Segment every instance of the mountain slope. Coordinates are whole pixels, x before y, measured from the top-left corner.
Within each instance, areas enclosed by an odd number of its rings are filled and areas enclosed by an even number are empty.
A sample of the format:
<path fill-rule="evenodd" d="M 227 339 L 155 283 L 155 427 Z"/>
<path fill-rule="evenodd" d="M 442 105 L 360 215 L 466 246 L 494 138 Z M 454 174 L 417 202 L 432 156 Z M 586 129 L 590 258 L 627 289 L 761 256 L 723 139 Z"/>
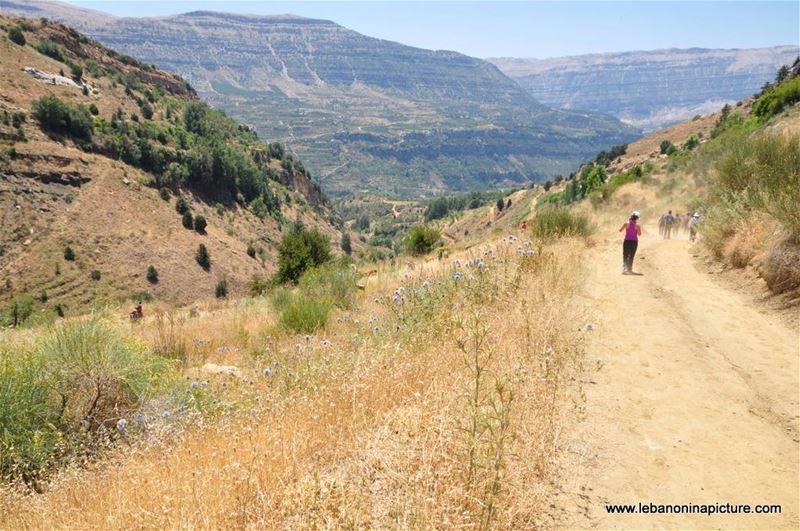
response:
<path fill-rule="evenodd" d="M 771 81 L 779 66 L 792 63 L 800 52 L 799 46 L 778 46 L 769 48 L 724 50 L 694 49 L 677 49 L 598 54 L 542 59 L 495 58 L 490 60 L 508 75 L 516 80 L 540 101 L 549 106 L 565 109 L 579 108 L 611 114 L 626 122 L 649 131 L 716 110 L 726 103 L 732 103 L 756 92 L 766 81 Z"/>
<path fill-rule="evenodd" d="M 251 131 L 201 104 L 191 87 L 176 76 L 150 67 L 105 48 L 63 25 L 0 16 L 0 223 L 0 302 L 24 293 L 40 296 L 39 309 L 51 311 L 58 304 L 71 313 L 137 296 L 184 304 L 213 296 L 216 283 L 226 279 L 231 294 L 245 294 L 251 276 L 271 274 L 283 224 L 295 218 L 336 238 L 338 233 L 329 221 L 327 200 L 309 179 L 298 160 L 274 158 L 281 146 L 261 144 Z M 177 209 L 177 196 L 186 200 L 193 215 L 207 219 L 206 229 L 188 230 Z M 8 28 L 22 24 L 27 44 L 18 46 L 5 36 Z M 204 270 L 194 259 L 200 243 L 208 247 L 212 265 Z M 71 113 L 52 122 L 47 118 L 57 111 L 58 102 Z M 145 278 L 149 264 L 157 268 L 158 281 Z M 49 114 L 41 112 L 43 100 L 51 103 Z M 66 246 L 72 248 L 75 258 L 65 259 Z M 259 254 L 251 258 L 247 251 L 250 243 Z"/>
<path fill-rule="evenodd" d="M 25 2 L 42 10 L 37 13 L 74 23 L 101 42 L 181 75 L 194 85 L 204 100 L 255 127 L 264 138 L 284 138 L 319 173 L 320 184 L 335 195 L 361 189 L 400 195 L 418 195 L 438 191 L 483 188 L 531 180 L 566 171 L 596 151 L 634 139 L 638 132 L 605 115 L 548 110 L 490 63 L 453 52 L 424 50 L 365 36 L 327 21 L 287 16 L 251 16 L 204 12 L 149 19 L 139 18 L 111 19 L 100 24 L 61 5 L 55 10 L 50 3 Z M 7 2 L 3 8 L 16 13 L 18 2 Z"/>

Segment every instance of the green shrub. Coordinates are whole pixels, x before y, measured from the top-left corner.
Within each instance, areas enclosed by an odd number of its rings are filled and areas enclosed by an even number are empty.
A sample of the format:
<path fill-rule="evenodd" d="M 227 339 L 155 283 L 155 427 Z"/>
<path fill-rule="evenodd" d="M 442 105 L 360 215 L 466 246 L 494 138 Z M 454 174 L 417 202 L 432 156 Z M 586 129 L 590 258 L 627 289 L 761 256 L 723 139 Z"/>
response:
<path fill-rule="evenodd" d="M 256 254 L 256 249 L 252 243 L 253 242 L 249 242 L 246 251 L 248 256 L 252 258 L 255 258 Z"/>
<path fill-rule="evenodd" d="M 226 279 L 222 279 L 218 281 L 218 282 L 215 288 L 215 294 L 216 298 L 225 298 L 228 293 L 228 288 Z"/>
<path fill-rule="evenodd" d="M 272 284 L 269 280 L 259 275 L 256 275 L 252 277 L 249 285 L 249 289 L 251 296 L 260 296 L 266 293 L 270 288 Z"/>
<path fill-rule="evenodd" d="M 155 283 L 159 282 L 159 277 L 158 272 L 154 265 L 149 265 L 147 270 L 146 277 L 149 282 L 154 284 Z"/>
<path fill-rule="evenodd" d="M 325 263 L 330 257 L 330 246 L 328 238 L 315 229 L 308 231 L 303 229 L 297 230 L 293 229 L 283 237 L 278 249 L 278 270 L 276 274 L 276 281 L 281 282 L 291 281 L 296 283 L 302 274 L 308 269 Z"/>
<path fill-rule="evenodd" d="M 199 215 L 194 218 L 194 229 L 200 233 L 204 233 L 207 226 L 206 219 L 201 215 Z"/>
<path fill-rule="evenodd" d="M 49 297 L 46 290 L 44 289 L 43 289 L 40 294 L 39 299 L 41 303 L 46 303 L 49 299 Z"/>
<path fill-rule="evenodd" d="M 187 211 L 183 213 L 182 218 L 182 224 L 185 228 L 189 229 L 193 229 L 194 227 L 194 218 L 191 212 Z"/>
<path fill-rule="evenodd" d="M 705 224 L 712 225 L 716 223 L 714 212 L 725 212 L 724 216 L 720 215 L 720 224 L 728 223 L 733 212 L 740 214 L 753 210 L 763 211 L 773 216 L 796 238 L 800 238 L 800 157 L 800 135 L 761 134 L 753 136 L 735 137 L 728 150 L 718 161 L 711 180 L 711 193 L 712 205 L 716 204 L 720 207 L 710 212 Z M 718 236 L 724 240 L 724 230 Z"/>
<path fill-rule="evenodd" d="M 350 309 L 354 306 L 357 278 L 354 269 L 344 260 L 336 260 L 310 269 L 303 274 L 299 282 L 300 291 L 309 298 L 323 302 L 330 306 L 336 306 L 343 309 Z"/>
<path fill-rule="evenodd" d="M 10 326 L 17 327 L 28 319 L 33 312 L 34 306 L 34 300 L 32 296 L 28 294 L 21 294 L 14 297 L 9 303 L 5 311 L 4 321 Z"/>
<path fill-rule="evenodd" d="M 61 48 L 56 44 L 50 41 L 46 40 L 42 40 L 34 47 L 37 51 L 62 63 L 66 63 L 68 59 Z"/>
<path fill-rule="evenodd" d="M 169 201 L 170 199 L 170 192 L 168 188 L 166 187 L 161 187 L 159 190 L 159 195 L 161 199 L 165 201 Z"/>
<path fill-rule="evenodd" d="M 178 197 L 175 204 L 175 208 L 178 213 L 182 215 L 190 211 L 189 205 L 187 201 L 182 197 Z"/>
<path fill-rule="evenodd" d="M 99 281 L 101 278 L 101 272 L 98 270 L 92 270 L 90 274 L 90 278 L 95 281 Z"/>
<path fill-rule="evenodd" d="M 73 250 L 70 246 L 66 246 L 68 247 L 65 247 L 63 255 L 65 260 L 69 261 L 73 261 L 77 258 Z"/>
<path fill-rule="evenodd" d="M 350 234 L 346 232 L 342 234 L 341 241 L 341 248 L 344 253 L 348 256 L 352 254 L 352 244 Z"/>
<path fill-rule="evenodd" d="M 23 46 L 26 44 L 26 39 L 23 33 L 21 28 L 18 26 L 13 26 L 8 29 L 8 36 L 11 41 L 18 45 Z"/>
<path fill-rule="evenodd" d="M 90 104 L 88 108 L 90 113 L 94 116 L 100 115 L 99 114 L 99 110 L 95 104 L 93 103 L 91 104 Z"/>
<path fill-rule="evenodd" d="M 791 79 L 771 88 L 758 98 L 753 105 L 752 110 L 753 114 L 763 121 L 767 120 L 781 111 L 786 107 L 800 101 L 800 76 Z"/>
<path fill-rule="evenodd" d="M 91 114 L 85 106 L 81 105 L 71 108 L 57 97 L 52 95 L 46 95 L 34 101 L 32 105 L 34 117 L 39 121 L 43 129 L 58 133 L 64 133 L 80 139 L 91 140 L 94 126 Z"/>
<path fill-rule="evenodd" d="M 71 63 L 70 68 L 71 74 L 74 79 L 79 80 L 82 78 L 83 74 L 83 70 L 81 66 L 75 63 Z M 87 94 L 85 93 L 85 95 L 89 95 Z M 86 89 L 86 87 L 83 88 Z"/>
<path fill-rule="evenodd" d="M 107 321 L 95 317 L 53 327 L 36 342 L 29 345 L 0 345 L 0 439 L 0 476 L 11 479 L 22 479 L 35 486 L 50 471 L 73 457 L 90 454 L 96 447 L 98 438 L 112 431 L 120 419 L 130 419 L 148 398 L 169 389 L 177 380 L 175 370 L 169 361 L 153 354 L 141 344 L 124 336 Z"/>
<path fill-rule="evenodd" d="M 440 232 L 435 228 L 424 225 L 417 225 L 411 229 L 405 238 L 404 242 L 405 248 L 407 253 L 416 256 L 424 255 L 432 251 L 434 246 L 440 239 Z"/>
<path fill-rule="evenodd" d="M 327 323 L 330 307 L 326 303 L 308 297 L 303 295 L 290 296 L 289 300 L 283 303 L 279 312 L 279 324 L 283 327 L 297 333 L 312 333 L 325 327 Z"/>
<path fill-rule="evenodd" d="M 566 208 L 562 207 L 548 207 L 539 210 L 533 220 L 532 227 L 532 234 L 539 238 L 548 238 L 564 236 L 588 236 L 592 231 L 591 225 L 589 219 L 585 214 L 573 212 Z"/>
<path fill-rule="evenodd" d="M 200 244 L 196 253 L 195 257 L 197 262 L 204 270 L 208 270 L 211 266 L 211 259 L 210 254 L 204 244 Z"/>

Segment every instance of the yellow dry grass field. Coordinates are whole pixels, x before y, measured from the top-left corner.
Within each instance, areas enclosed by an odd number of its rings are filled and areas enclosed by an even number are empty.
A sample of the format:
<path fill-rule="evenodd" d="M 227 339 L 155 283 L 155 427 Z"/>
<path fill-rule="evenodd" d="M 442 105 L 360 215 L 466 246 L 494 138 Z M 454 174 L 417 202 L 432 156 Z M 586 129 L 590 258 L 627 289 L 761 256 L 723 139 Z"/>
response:
<path fill-rule="evenodd" d="M 0 495 L 0 527 L 5 529 L 266 528 L 529 528 L 548 524 L 545 497 L 562 449 L 562 431 L 581 403 L 575 381 L 582 362 L 581 318 L 572 303 L 581 275 L 582 242 L 570 239 L 538 250 L 512 236 L 453 256 L 448 261 L 418 260 L 393 268 L 384 265 L 360 293 L 355 310 L 338 312 L 323 332 L 299 337 L 277 329 L 267 299 L 248 300 L 148 317 L 125 332 L 149 343 L 185 343 L 189 352 L 184 370 L 186 386 L 200 387 L 212 413 L 186 425 L 171 421 L 168 412 L 142 436 L 126 440 L 105 459 L 66 470 L 39 496 L 6 486 Z M 241 377 L 202 374 L 198 368 L 207 363 L 236 365 Z"/>

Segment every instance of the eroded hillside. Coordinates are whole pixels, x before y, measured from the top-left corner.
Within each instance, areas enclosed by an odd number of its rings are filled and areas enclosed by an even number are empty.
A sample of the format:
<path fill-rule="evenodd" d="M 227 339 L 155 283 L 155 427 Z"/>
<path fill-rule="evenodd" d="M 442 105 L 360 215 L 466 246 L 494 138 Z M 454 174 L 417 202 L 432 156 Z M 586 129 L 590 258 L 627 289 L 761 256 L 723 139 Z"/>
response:
<path fill-rule="evenodd" d="M 326 199 L 299 160 L 292 159 L 281 145 L 260 143 L 254 133 L 201 103 L 184 80 L 107 49 L 63 25 L 0 17 L 0 105 L 2 149 L 0 161 L 0 211 L 3 229 L 0 235 L 0 275 L 3 301 L 24 293 L 35 296 L 38 309 L 50 314 L 57 306 L 67 314 L 132 298 L 156 299 L 179 305 L 214 296 L 217 284 L 224 279 L 231 294 L 244 293 L 253 275 L 268 276 L 274 269 L 275 247 L 287 225 L 298 220 L 338 239 Z M 211 256 L 211 266 L 204 270 L 195 259 L 201 243 Z M 11 27 L 20 27 L 26 43 L 19 45 L 4 35 Z M 151 264 L 157 271 L 157 279 L 147 277 Z M 185 201 L 190 215 L 178 213 Z M 68 260 L 67 246 L 74 256 Z"/>

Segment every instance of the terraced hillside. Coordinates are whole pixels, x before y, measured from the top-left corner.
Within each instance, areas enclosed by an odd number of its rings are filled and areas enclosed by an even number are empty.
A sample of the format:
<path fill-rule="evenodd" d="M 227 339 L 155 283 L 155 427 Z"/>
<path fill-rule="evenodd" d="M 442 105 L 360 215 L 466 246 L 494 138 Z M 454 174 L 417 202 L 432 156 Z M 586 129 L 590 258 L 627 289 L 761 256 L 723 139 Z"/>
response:
<path fill-rule="evenodd" d="M 765 82 L 773 81 L 775 70 L 785 64 L 791 64 L 800 52 L 800 46 L 792 45 L 753 49 L 676 49 L 598 54 L 542 59 L 504 58 L 489 59 L 505 73 L 516 80 L 540 101 L 552 107 L 566 109 L 584 109 L 611 114 L 626 122 L 649 131 L 653 131 L 698 115 L 713 112 L 726 103 L 733 103 L 757 92 Z"/>
<path fill-rule="evenodd" d="M 595 113 L 549 110 L 490 63 L 454 52 L 425 50 L 365 36 L 329 21 L 287 16 L 250 16 L 205 12 L 196 12 L 161 18 L 110 18 L 103 14 L 87 14 L 54 2 L 21 2 L 14 0 L 3 4 L 4 11 L 68 21 L 105 44 L 187 78 L 207 102 L 254 127 L 263 137 L 284 139 L 313 168 L 325 190 L 341 196 L 356 191 L 374 191 L 401 196 L 512 185 L 566 172 L 598 151 L 634 139 L 638 131 L 610 117 Z"/>
<path fill-rule="evenodd" d="M 337 238 L 326 198 L 309 178 L 301 162 L 285 155 L 282 145 L 261 143 L 254 133 L 200 102 L 192 88 L 182 79 L 105 48 L 64 25 L 0 16 L 0 225 L 0 302 L 22 295 L 36 296 L 36 309 L 50 315 L 57 307 L 70 314 L 133 297 L 183 304 L 214 296 L 218 282 L 225 280 L 230 294 L 245 293 L 253 275 L 268 276 L 274 268 L 275 247 L 285 226 L 297 219 Z M 212 264 L 204 269 L 195 259 L 201 243 L 210 254 Z M 25 38 L 21 45 L 10 39 L 13 32 Z M 148 274 L 150 264 L 158 277 Z"/>

